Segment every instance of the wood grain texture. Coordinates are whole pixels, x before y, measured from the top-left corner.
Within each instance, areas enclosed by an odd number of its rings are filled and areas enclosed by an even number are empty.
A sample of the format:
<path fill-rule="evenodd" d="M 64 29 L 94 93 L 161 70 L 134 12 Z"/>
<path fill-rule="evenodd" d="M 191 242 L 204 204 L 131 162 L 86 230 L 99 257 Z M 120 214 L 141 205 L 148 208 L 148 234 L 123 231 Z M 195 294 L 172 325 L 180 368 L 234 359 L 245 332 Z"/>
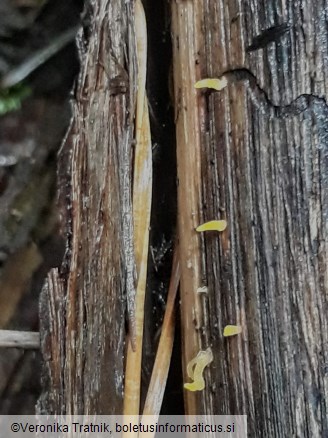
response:
<path fill-rule="evenodd" d="M 124 254 L 122 206 L 123 193 L 122 172 L 129 169 L 125 152 L 132 144 L 135 92 L 135 61 L 134 32 L 132 23 L 133 2 L 119 1 L 89 1 L 86 15 L 90 27 L 80 31 L 79 45 L 81 61 L 81 70 L 72 106 L 73 116 L 71 125 L 59 156 L 59 202 L 61 209 L 61 230 L 66 243 L 66 253 L 61 269 L 50 273 L 41 298 L 41 319 L 42 349 L 45 361 L 43 378 L 45 390 L 39 404 L 39 411 L 50 413 L 85 414 L 109 414 L 122 413 L 126 298 L 124 294 L 125 274 Z"/>
<path fill-rule="evenodd" d="M 220 92 L 200 92 L 196 97 L 191 81 L 209 77 L 218 77 L 225 71 L 237 68 L 249 68 L 275 105 L 286 105 L 304 93 L 324 98 L 327 94 L 327 33 L 326 26 L 327 2 L 255 1 L 196 1 L 173 2 L 174 68 L 177 124 L 179 195 L 179 219 L 181 246 L 182 321 L 185 339 L 196 350 L 211 346 L 215 360 L 205 373 L 207 388 L 196 396 L 185 394 L 187 411 L 221 414 L 248 414 L 249 437 L 327 436 L 327 369 L 328 347 L 327 312 L 328 274 L 327 270 L 328 192 L 328 109 L 325 103 L 308 105 L 299 115 L 278 120 L 265 113 L 246 82 L 235 82 Z M 291 29 L 263 48 L 247 53 L 246 49 L 261 31 L 284 22 L 291 22 Z M 228 220 L 228 230 L 222 234 L 208 233 L 198 236 L 193 231 L 195 224 L 218 218 Z M 241 336 L 223 339 L 223 327 L 228 324 L 239 324 L 244 328 Z M 208 287 L 208 295 L 204 296 L 200 306 L 196 304 L 199 279 Z M 189 246 L 193 245 L 193 260 L 188 271 L 186 266 L 188 262 L 185 235 Z M 184 361 L 190 360 L 192 347 L 183 350 Z M 197 326 L 191 315 L 200 313 L 201 326 Z M 187 75 L 189 79 L 188 90 L 183 85 Z M 186 33 L 192 36 L 188 42 Z"/>
<path fill-rule="evenodd" d="M 195 231 L 200 222 L 199 214 L 201 202 L 201 178 L 200 157 L 201 145 L 198 95 L 193 85 L 196 81 L 196 76 L 194 55 L 200 49 L 196 45 L 200 27 L 195 26 L 194 15 L 197 5 L 190 1 L 172 3 L 173 72 L 174 78 L 175 110 L 177 146 L 178 205 L 178 226 L 181 278 L 180 283 L 182 326 L 182 355 L 183 369 L 186 370 L 186 364 L 194 357 L 201 348 L 201 335 L 199 331 L 202 321 L 201 297 L 196 294 L 196 289 L 201 285 L 201 256 L 200 241 Z M 199 413 L 196 393 L 185 392 L 185 406 L 187 414 L 195 414 Z"/>

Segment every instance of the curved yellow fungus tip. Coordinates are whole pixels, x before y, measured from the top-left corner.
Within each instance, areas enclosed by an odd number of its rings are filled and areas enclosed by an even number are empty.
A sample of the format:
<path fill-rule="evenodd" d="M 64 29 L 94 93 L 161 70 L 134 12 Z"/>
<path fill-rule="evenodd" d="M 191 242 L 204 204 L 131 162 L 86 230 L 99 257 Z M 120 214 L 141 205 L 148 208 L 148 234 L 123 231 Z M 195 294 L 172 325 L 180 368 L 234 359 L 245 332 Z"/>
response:
<path fill-rule="evenodd" d="M 191 383 L 185 383 L 184 386 L 185 389 L 191 391 L 202 391 L 205 387 L 205 382 L 203 374 L 205 367 L 209 365 L 213 360 L 213 353 L 210 347 L 203 351 L 199 351 L 196 357 L 191 360 L 187 365 L 187 376 L 194 381 Z"/>
<path fill-rule="evenodd" d="M 207 222 L 197 227 L 196 230 L 197 232 L 210 231 L 218 231 L 220 232 L 225 230 L 227 226 L 227 222 L 224 220 L 214 220 Z"/>
<path fill-rule="evenodd" d="M 226 87 L 228 82 L 225 76 L 220 77 L 222 78 L 207 78 L 199 81 L 195 83 L 195 88 L 199 89 L 200 88 L 210 88 L 219 91 Z"/>
<path fill-rule="evenodd" d="M 242 330 L 241 326 L 235 325 L 229 325 L 225 326 L 223 334 L 224 337 L 228 337 L 240 334 L 242 331 Z"/>

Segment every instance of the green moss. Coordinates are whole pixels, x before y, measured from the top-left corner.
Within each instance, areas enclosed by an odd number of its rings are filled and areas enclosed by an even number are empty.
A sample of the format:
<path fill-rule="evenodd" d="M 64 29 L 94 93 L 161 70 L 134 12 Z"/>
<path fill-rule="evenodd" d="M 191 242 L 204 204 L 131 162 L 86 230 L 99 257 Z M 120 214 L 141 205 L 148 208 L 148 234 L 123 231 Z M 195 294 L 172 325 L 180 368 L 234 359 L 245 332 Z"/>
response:
<path fill-rule="evenodd" d="M 0 115 L 2 115 L 12 111 L 17 110 L 21 108 L 21 102 L 31 94 L 30 88 L 22 84 L 19 84 L 7 89 L 0 90 Z"/>

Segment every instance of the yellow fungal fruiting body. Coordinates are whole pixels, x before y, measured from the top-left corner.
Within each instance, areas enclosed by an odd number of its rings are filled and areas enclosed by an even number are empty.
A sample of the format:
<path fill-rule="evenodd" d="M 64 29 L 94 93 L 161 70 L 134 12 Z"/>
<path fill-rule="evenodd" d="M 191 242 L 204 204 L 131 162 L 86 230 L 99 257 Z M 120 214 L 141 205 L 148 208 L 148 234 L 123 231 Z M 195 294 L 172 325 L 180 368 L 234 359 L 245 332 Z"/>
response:
<path fill-rule="evenodd" d="M 225 76 L 220 77 L 222 78 L 207 78 L 199 81 L 195 83 L 195 88 L 199 89 L 200 88 L 210 88 L 219 91 L 226 87 L 228 82 Z"/>
<path fill-rule="evenodd" d="M 187 376 L 194 381 L 191 383 L 185 383 L 184 386 L 185 389 L 191 391 L 202 391 L 205 387 L 205 382 L 203 374 L 205 367 L 209 365 L 213 360 L 213 354 L 210 347 L 205 350 L 206 351 L 200 350 L 196 357 L 191 360 L 187 365 Z"/>
<path fill-rule="evenodd" d="M 242 331 L 242 330 L 241 326 L 235 325 L 229 325 L 225 326 L 223 334 L 224 337 L 228 337 L 240 334 Z"/>
<path fill-rule="evenodd" d="M 218 231 L 220 232 L 225 230 L 227 226 L 227 222 L 224 220 L 214 220 L 207 222 L 197 227 L 196 230 L 197 232 L 210 231 Z"/>

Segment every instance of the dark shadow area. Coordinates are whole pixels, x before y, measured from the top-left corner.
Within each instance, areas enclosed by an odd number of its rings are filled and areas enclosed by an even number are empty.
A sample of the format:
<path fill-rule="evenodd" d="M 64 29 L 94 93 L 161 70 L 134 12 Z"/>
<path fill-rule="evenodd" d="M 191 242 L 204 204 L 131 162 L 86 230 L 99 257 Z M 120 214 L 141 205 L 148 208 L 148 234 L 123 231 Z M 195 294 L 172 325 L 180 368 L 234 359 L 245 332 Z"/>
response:
<path fill-rule="evenodd" d="M 172 104 L 171 79 L 172 53 L 170 29 L 170 4 L 164 0 L 158 2 L 144 1 L 148 30 L 148 45 L 147 88 L 149 104 L 152 139 L 153 157 L 153 186 L 148 281 L 148 289 L 146 297 L 145 314 L 152 316 L 145 321 L 143 369 L 143 390 L 144 396 L 148 386 L 161 329 L 171 272 L 173 252 L 175 238 L 177 193 L 176 180 L 176 155 L 174 113 Z M 182 377 L 178 380 L 176 374 L 181 367 L 180 362 L 180 338 L 177 330 L 172 363 L 179 363 L 179 366 L 171 370 L 164 403 L 163 410 L 171 412 L 175 404 L 174 412 L 181 413 L 183 409 L 182 396 Z M 175 400 L 172 406 L 172 396 Z"/>

